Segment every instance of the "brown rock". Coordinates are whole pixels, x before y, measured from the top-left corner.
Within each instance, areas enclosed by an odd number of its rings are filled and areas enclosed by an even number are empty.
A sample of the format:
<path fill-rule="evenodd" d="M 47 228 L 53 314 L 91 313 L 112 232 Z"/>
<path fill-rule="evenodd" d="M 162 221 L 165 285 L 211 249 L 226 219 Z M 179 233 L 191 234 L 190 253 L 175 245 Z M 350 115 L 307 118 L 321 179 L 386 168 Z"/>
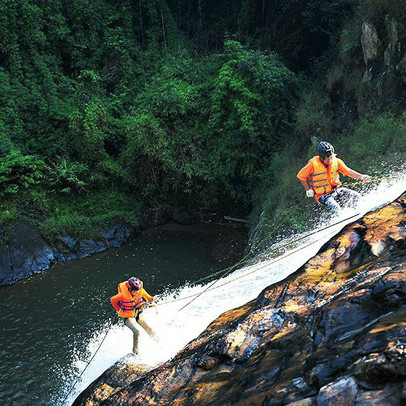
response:
<path fill-rule="evenodd" d="M 102 405 L 258 405 L 307 404 L 336 405 L 373 404 L 374 396 L 385 404 L 394 404 L 404 397 L 406 317 L 406 209 L 406 198 L 404 194 L 395 202 L 349 225 L 322 247 L 319 253 L 286 279 L 265 289 L 256 300 L 221 315 L 196 339 L 191 342 L 171 360 L 139 378 L 135 375 L 125 387 L 115 386 L 116 393 L 108 395 L 110 383 L 103 375 L 96 390 L 102 397 L 108 394 Z M 86 397 L 91 397 L 96 389 L 88 388 Z"/>
<path fill-rule="evenodd" d="M 131 355 L 129 355 L 120 360 L 107 370 L 89 386 L 87 390 L 83 392 L 75 401 L 72 405 L 79 406 L 94 406 L 98 405 L 103 401 L 147 372 L 150 368 L 146 365 L 138 365 L 134 363 L 135 361 Z"/>
<path fill-rule="evenodd" d="M 301 399 L 303 400 L 296 401 L 289 403 L 289 406 L 315 406 L 317 403 L 315 398 L 307 398 L 305 399 Z"/>

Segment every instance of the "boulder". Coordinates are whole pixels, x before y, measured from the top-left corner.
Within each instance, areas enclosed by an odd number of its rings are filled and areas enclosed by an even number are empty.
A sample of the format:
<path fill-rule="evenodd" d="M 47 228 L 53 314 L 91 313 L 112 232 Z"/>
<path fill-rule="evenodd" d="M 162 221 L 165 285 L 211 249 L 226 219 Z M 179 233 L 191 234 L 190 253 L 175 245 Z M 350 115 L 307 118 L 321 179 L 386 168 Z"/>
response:
<path fill-rule="evenodd" d="M 368 391 L 360 391 L 356 399 L 355 406 L 372 406 L 383 405 L 381 406 L 403 405 L 406 398 L 404 395 L 402 396 L 401 388 L 401 384 L 396 384 L 392 385 L 386 385 L 383 389 Z"/>
<path fill-rule="evenodd" d="M 337 405 L 344 406 L 353 406 L 355 403 L 358 391 L 357 382 L 351 377 L 345 377 L 337 381 L 329 384 L 321 388 L 319 394 L 317 398 L 317 406 L 333 406 Z"/>
<path fill-rule="evenodd" d="M 149 366 L 136 363 L 136 359 L 131 353 L 117 362 L 111 367 L 101 376 L 94 381 L 90 386 L 91 389 L 77 398 L 73 404 L 73 406 L 97 406 L 104 400 L 146 373 L 150 368 Z"/>
<path fill-rule="evenodd" d="M 1 266 L 0 273 L 3 277 L 0 281 L 0 285 L 8 284 L 32 275 L 50 267 L 54 263 L 55 259 L 54 253 L 52 247 L 46 242 L 35 228 L 28 224 L 22 221 L 18 221 L 15 226 L 11 231 L 8 245 L 2 245 L 0 249 Z"/>
<path fill-rule="evenodd" d="M 402 57 L 402 45 L 399 39 L 398 29 L 398 25 L 394 17 L 388 14 L 385 18 L 385 23 L 387 34 L 388 40 L 388 44 L 384 52 L 384 62 L 386 67 L 389 68 L 396 66 L 400 61 Z"/>
<path fill-rule="evenodd" d="M 406 52 L 403 57 L 400 61 L 396 68 L 400 75 L 404 83 L 406 83 Z"/>
<path fill-rule="evenodd" d="M 82 239 L 84 240 L 81 240 L 78 247 L 77 248 L 76 252 L 77 258 L 82 259 L 96 253 L 99 253 L 105 251 L 107 247 L 105 243 L 97 241 L 86 239 Z"/>
<path fill-rule="evenodd" d="M 0 286 L 9 284 L 13 282 L 12 264 L 10 256 L 9 251 L 8 245 L 0 243 Z"/>
<path fill-rule="evenodd" d="M 125 224 L 126 225 L 118 224 L 114 224 L 101 235 L 102 239 L 106 241 L 109 247 L 118 248 L 122 246 L 133 238 L 136 232 L 136 228 L 133 226 Z"/>

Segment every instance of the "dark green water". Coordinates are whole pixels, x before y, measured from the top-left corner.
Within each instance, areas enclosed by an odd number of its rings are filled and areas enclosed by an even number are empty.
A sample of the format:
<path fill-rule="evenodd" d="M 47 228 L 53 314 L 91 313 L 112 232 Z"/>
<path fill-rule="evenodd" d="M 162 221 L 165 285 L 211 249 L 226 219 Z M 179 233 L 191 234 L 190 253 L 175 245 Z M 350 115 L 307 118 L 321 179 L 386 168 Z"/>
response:
<path fill-rule="evenodd" d="M 174 289 L 232 264 L 242 255 L 246 241 L 246 230 L 218 225 L 205 224 L 196 226 L 184 226 L 170 225 L 145 232 L 132 243 L 118 250 L 113 250 L 82 260 L 56 266 L 45 272 L 10 287 L 0 288 L 0 323 L 2 327 L 0 347 L 0 405 L 54 405 L 59 403 L 62 390 L 66 389 L 66 382 L 62 382 L 61 376 L 68 381 L 72 373 L 72 361 L 78 358 L 88 358 L 87 348 L 90 339 L 103 325 L 117 323 L 117 317 L 109 302 L 109 298 L 116 293 L 118 283 L 133 275 L 142 279 L 148 292 L 152 294 L 159 294 Z"/>

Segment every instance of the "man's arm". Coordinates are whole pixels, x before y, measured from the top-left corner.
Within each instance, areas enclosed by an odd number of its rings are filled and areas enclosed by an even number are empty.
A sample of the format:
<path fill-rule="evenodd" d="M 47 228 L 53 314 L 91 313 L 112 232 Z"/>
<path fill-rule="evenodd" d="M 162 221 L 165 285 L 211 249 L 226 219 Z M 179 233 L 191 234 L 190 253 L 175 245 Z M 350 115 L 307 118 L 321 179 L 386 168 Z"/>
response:
<path fill-rule="evenodd" d="M 142 297 L 144 297 L 147 301 L 148 302 L 152 302 L 154 299 L 154 297 L 148 294 L 145 289 L 143 289 L 141 295 L 142 293 Z"/>
<path fill-rule="evenodd" d="M 359 179 L 364 181 L 372 179 L 371 178 L 371 176 L 363 174 L 361 174 L 351 169 L 350 168 L 346 176 L 348 176 L 355 179 Z"/>
<path fill-rule="evenodd" d="M 307 165 L 298 172 L 297 177 L 300 181 L 306 192 L 307 197 L 313 197 L 314 195 L 314 191 L 310 187 L 308 183 L 308 179 L 311 173 L 312 173 L 313 167 L 310 161 Z"/>
<path fill-rule="evenodd" d="M 301 184 L 302 184 L 306 191 L 310 189 L 309 185 L 308 184 L 307 179 L 306 181 L 300 180 Z"/>
<path fill-rule="evenodd" d="M 112 305 L 116 311 L 120 311 L 120 306 L 119 308 L 118 303 L 121 299 L 121 295 L 120 293 L 116 295 L 112 297 L 111 297 L 110 301 Z"/>
<path fill-rule="evenodd" d="M 355 179 L 358 179 L 366 181 L 366 180 L 370 180 L 372 178 L 368 175 L 362 174 L 355 171 L 349 168 L 342 160 L 338 158 L 338 169 L 344 176 L 348 176 Z"/>

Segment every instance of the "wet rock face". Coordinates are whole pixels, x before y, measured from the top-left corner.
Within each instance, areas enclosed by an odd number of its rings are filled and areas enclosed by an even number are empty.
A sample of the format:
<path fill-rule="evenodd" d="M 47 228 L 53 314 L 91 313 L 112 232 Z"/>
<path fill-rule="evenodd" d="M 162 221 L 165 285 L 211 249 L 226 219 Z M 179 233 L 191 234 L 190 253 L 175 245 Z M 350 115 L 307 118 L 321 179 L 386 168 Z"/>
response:
<path fill-rule="evenodd" d="M 186 346 L 176 357 L 112 394 L 104 393 L 101 405 L 280 405 L 396 405 L 406 401 L 406 194 L 395 202 L 347 226 L 320 250 L 318 254 L 285 280 L 265 289 L 256 300 L 221 315 L 201 335 Z M 91 387 L 83 393 L 89 397 L 95 392 Z"/>
<path fill-rule="evenodd" d="M 405 89 L 406 89 L 406 51 L 404 39 L 405 28 L 398 20 L 398 16 L 390 14 L 379 16 L 373 23 L 369 20 L 364 22 L 361 29 L 361 42 L 363 53 L 364 62 L 366 68 L 362 80 L 362 87 L 365 97 L 373 99 L 377 96 L 382 99 L 387 103 L 395 102 L 399 103 L 403 103 Z"/>
<path fill-rule="evenodd" d="M 17 280 L 49 268 L 49 267 L 55 260 L 55 255 L 52 248 L 41 236 L 38 231 L 24 222 L 21 221 L 16 223 L 15 227 L 11 232 L 8 244 L 0 244 L 0 286 L 10 284 Z"/>
<path fill-rule="evenodd" d="M 89 387 L 89 391 L 79 396 L 75 401 L 73 405 L 96 406 L 100 404 L 100 402 L 118 391 L 143 375 L 149 368 L 147 365 L 136 365 L 132 356 L 130 355 L 117 362 L 111 367 L 100 377 L 93 382 Z"/>
<path fill-rule="evenodd" d="M 14 227 L 10 234 L 9 241 L 6 243 L 0 241 L 0 286 L 13 284 L 19 280 L 26 278 L 49 268 L 56 263 L 64 262 L 76 259 L 81 259 L 103 251 L 110 247 L 120 247 L 130 240 L 135 235 L 135 227 L 127 225 L 114 225 L 104 232 L 99 241 L 86 239 L 80 240 L 75 239 L 69 236 L 62 236 L 57 239 L 57 243 L 51 243 L 45 240 L 38 230 L 34 226 L 22 221 L 18 221 Z"/>

